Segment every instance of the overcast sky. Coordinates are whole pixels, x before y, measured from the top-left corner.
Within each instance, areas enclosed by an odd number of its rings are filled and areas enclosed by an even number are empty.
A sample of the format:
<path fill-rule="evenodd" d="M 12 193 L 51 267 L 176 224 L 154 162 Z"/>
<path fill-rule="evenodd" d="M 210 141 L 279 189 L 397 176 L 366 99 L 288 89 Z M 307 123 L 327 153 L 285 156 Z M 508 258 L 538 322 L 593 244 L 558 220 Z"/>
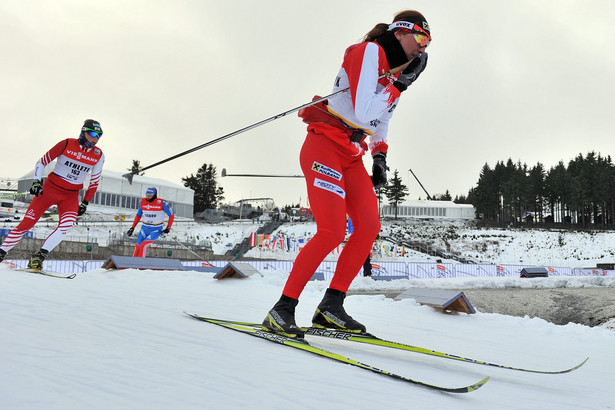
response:
<path fill-rule="evenodd" d="M 429 48 L 429 65 L 418 81 L 404 93 L 390 123 L 388 165 L 397 170 L 410 191 L 409 200 L 426 197 L 407 169 L 412 168 L 430 194 L 466 195 L 476 183 L 482 166 L 510 158 L 533 166 L 539 161 L 547 168 L 593 150 L 605 156 L 615 154 L 615 3 L 611 0 L 480 0 L 380 1 L 368 0 L 328 1 L 250 0 L 104 1 L 61 0 L 47 1 L 3 0 L 0 4 L 0 124 L 1 142 L 0 177 L 19 177 L 32 170 L 38 158 L 62 138 L 77 137 L 84 118 L 99 119 L 105 132 L 99 143 L 106 155 L 105 169 L 124 173 L 135 158 L 146 166 L 310 101 L 314 94 L 329 95 L 346 47 L 359 41 L 377 22 L 389 23 L 397 11 L 416 8 L 425 15 L 431 27 L 433 40 Z M 306 126 L 293 114 L 147 171 L 145 175 L 178 183 L 207 162 L 230 173 L 301 174 L 298 158 Z M 273 197 L 279 206 L 306 200 L 304 180 L 226 177 L 218 179 L 229 203 L 243 198 Z M 365 160 L 371 171 L 371 158 Z"/>

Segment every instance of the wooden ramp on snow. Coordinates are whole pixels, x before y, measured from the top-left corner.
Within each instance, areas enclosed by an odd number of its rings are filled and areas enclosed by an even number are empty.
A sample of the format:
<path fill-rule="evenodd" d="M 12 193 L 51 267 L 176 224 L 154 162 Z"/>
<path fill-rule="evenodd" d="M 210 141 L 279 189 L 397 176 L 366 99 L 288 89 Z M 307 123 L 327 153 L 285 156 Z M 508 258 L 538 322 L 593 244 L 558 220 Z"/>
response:
<path fill-rule="evenodd" d="M 464 293 L 459 291 L 442 289 L 418 288 L 410 288 L 405 291 L 396 297 L 395 300 L 399 300 L 411 298 L 416 300 L 419 304 L 431 306 L 435 308 L 439 308 L 448 311 L 456 311 L 470 314 L 477 313 Z"/>

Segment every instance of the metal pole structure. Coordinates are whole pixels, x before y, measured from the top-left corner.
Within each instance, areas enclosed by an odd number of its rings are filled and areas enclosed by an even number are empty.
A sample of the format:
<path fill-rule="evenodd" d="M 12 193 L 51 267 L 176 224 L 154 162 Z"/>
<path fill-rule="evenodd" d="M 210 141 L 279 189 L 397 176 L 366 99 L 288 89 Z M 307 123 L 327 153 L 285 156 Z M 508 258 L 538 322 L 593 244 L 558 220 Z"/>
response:
<path fill-rule="evenodd" d="M 428 200 L 432 200 L 432 198 L 426 190 L 422 184 L 411 169 L 409 169 L 409 170 L 417 181 L 425 193 L 426 193 L 427 197 Z"/>
<path fill-rule="evenodd" d="M 136 173 L 144 171 L 178 158 L 185 155 L 196 151 L 222 141 L 272 121 L 276 120 L 301 109 L 311 106 L 345 92 L 349 90 L 349 87 L 299 106 L 263 120 L 210 141 L 180 153 L 167 158 L 155 163 L 123 175 L 129 182 L 131 185 L 133 177 Z M 409 62 L 401 66 L 395 68 L 386 73 L 382 74 L 379 78 L 398 73 L 407 67 Z"/>

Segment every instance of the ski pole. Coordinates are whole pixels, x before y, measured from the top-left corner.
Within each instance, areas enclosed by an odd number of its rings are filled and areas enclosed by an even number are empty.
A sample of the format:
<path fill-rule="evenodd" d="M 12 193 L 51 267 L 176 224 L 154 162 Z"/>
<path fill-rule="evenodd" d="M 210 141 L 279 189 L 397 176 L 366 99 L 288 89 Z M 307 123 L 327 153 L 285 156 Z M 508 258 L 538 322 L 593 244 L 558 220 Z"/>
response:
<path fill-rule="evenodd" d="M 221 174 L 222 177 L 255 177 L 276 178 L 305 178 L 304 175 L 281 175 L 259 174 L 231 174 L 227 173 L 226 168 L 223 168 Z"/>
<path fill-rule="evenodd" d="M 2 196 L 0 196 L 0 199 L 3 199 L 13 197 L 24 195 L 30 192 L 20 192 L 22 193 L 18 193 Z"/>
<path fill-rule="evenodd" d="M 220 137 L 200 145 L 177 154 L 147 166 L 123 175 L 123 177 L 127 178 L 130 184 L 132 184 L 133 176 L 138 172 L 144 171 L 173 160 L 206 147 L 222 141 L 247 131 L 283 117 L 289 114 L 319 103 L 349 90 L 349 87 L 338 91 L 310 102 L 281 113 L 258 122 Z M 382 74 L 379 78 L 398 73 L 407 67 L 408 63 L 390 70 L 389 72 Z"/>

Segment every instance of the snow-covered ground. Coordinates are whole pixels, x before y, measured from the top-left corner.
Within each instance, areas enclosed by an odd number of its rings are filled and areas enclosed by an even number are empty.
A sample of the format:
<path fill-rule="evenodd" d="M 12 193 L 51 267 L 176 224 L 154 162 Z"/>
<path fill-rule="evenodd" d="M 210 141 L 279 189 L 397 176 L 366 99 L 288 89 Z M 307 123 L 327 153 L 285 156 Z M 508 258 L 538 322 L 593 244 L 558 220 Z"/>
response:
<path fill-rule="evenodd" d="M 440 288 L 588 287 L 593 286 L 615 287 L 615 277 L 563 277 L 524 279 L 505 277 L 377 281 L 359 277 L 353 283 L 351 291 L 368 291 L 377 295 L 347 297 L 347 310 L 380 337 L 510 366 L 555 370 L 571 366 L 590 356 L 588 363 L 573 373 L 562 375 L 539 375 L 468 364 L 414 354 L 311 338 L 314 344 L 407 377 L 450 386 L 466 385 L 489 375 L 493 378 L 479 391 L 460 396 L 434 392 L 186 318 L 182 310 L 209 316 L 259 322 L 279 296 L 289 271 L 268 269 L 247 279 L 215 281 L 209 273 L 123 270 L 85 272 L 70 281 L 11 271 L 6 264 L 0 266 L 0 386 L 1 408 L 38 409 L 111 408 L 115 409 L 266 408 L 444 408 L 613 408 L 609 382 L 615 361 L 613 322 L 597 329 L 575 324 L 556 326 L 541 319 L 519 318 L 487 313 L 445 315 L 411 300 L 393 301 L 382 294 L 414 286 Z M 382 235 L 419 241 L 486 263 L 525 263 L 583 267 L 615 261 L 609 245 L 615 237 L 615 232 L 562 232 L 533 230 L 477 229 L 463 222 L 384 221 Z M 222 254 L 260 227 L 252 220 L 214 225 L 177 220 L 170 238 L 195 243 L 210 243 L 216 254 Z M 130 218 L 122 222 L 111 219 L 107 222 L 82 222 L 71 230 L 69 239 L 106 241 L 122 235 L 130 225 Z M 296 313 L 299 324 L 307 324 L 328 283 L 319 281 L 308 284 Z M 376 247 L 375 261 L 435 262 L 431 256 L 407 250 L 394 256 L 389 242 Z M 314 223 L 283 224 L 273 235 L 293 239 L 308 239 L 316 232 Z M 293 260 L 297 253 L 277 249 L 253 249 L 246 255 L 266 259 Z M 56 228 L 54 221 L 37 224 L 35 235 L 43 237 Z"/>
<path fill-rule="evenodd" d="M 345 304 L 349 313 L 367 325 L 368 330 L 384 338 L 510 366 L 555 370 L 575 365 L 589 356 L 589 361 L 575 372 L 561 375 L 530 374 L 339 341 L 310 339 L 315 345 L 408 377 L 442 385 L 461 386 L 491 375 L 491 379 L 481 390 L 463 395 L 439 393 L 197 321 L 182 315 L 182 310 L 216 317 L 259 322 L 277 299 L 289 272 L 269 269 L 245 279 L 214 280 L 210 273 L 124 270 L 118 271 L 93 270 L 68 281 L 11 270 L 4 264 L 0 266 L 0 409 L 265 409 L 448 408 L 473 409 L 592 409 L 613 408 L 612 370 L 615 366 L 615 331 L 572 324 L 559 327 L 543 320 L 491 314 L 444 314 L 430 307 L 417 305 L 412 299 L 393 301 L 380 294 L 347 297 Z M 416 281 L 415 285 L 434 286 L 476 287 L 493 286 L 524 286 L 528 280 L 511 278 L 475 279 L 439 279 Z M 328 283 L 310 281 L 297 308 L 298 323 L 307 324 Z M 357 277 L 352 290 L 407 288 L 408 280 L 385 282 Z M 615 286 L 615 278 L 567 278 L 569 286 Z M 531 279 L 535 286 L 552 286 L 563 278 Z"/>

